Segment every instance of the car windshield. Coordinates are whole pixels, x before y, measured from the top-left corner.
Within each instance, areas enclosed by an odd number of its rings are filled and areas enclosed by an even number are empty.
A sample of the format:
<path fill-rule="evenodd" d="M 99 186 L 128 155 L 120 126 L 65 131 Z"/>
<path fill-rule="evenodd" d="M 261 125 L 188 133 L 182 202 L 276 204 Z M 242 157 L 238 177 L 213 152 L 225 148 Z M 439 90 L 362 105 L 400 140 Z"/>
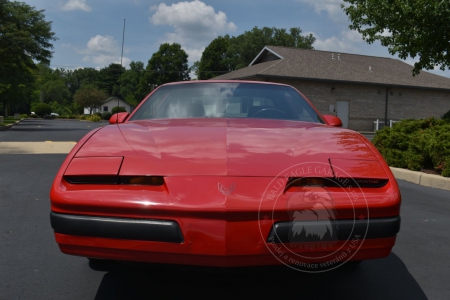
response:
<path fill-rule="evenodd" d="M 170 85 L 160 87 L 151 95 L 135 113 L 130 120 L 193 118 L 258 118 L 302 121 L 320 123 L 325 123 L 317 113 L 303 97 L 294 89 L 288 86 L 246 83 L 206 83 L 201 83 Z"/>

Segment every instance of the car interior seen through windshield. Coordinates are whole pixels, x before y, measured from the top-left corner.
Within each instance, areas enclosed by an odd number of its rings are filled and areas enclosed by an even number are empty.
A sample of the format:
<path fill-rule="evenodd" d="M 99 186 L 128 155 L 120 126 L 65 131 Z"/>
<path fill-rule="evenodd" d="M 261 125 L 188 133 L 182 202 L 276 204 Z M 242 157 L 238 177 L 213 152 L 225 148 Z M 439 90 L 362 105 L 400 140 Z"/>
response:
<path fill-rule="evenodd" d="M 190 83 L 184 84 L 163 86 L 154 92 L 137 111 L 130 120 L 193 118 L 258 118 L 302 121 L 320 123 L 324 122 L 306 100 L 293 88 L 285 86 L 245 83 Z"/>

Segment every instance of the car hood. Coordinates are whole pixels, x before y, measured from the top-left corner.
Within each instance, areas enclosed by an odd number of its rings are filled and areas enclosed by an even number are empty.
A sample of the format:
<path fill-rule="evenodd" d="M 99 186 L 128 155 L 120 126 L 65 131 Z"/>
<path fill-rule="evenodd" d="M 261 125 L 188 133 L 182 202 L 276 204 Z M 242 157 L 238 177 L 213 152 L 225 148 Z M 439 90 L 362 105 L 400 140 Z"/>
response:
<path fill-rule="evenodd" d="M 147 174 L 169 176 L 276 176 L 290 168 L 312 164 L 324 166 L 324 174 L 330 171 L 330 162 L 340 166 L 346 165 L 345 160 L 362 161 L 378 161 L 373 151 L 369 148 L 361 135 L 353 131 L 314 123 L 293 121 L 251 119 L 184 119 L 135 121 L 117 125 L 106 126 L 93 135 L 77 153 L 75 157 L 110 156 L 124 157 L 120 172 L 123 175 Z M 364 166 L 359 165 L 358 170 L 364 170 Z"/>

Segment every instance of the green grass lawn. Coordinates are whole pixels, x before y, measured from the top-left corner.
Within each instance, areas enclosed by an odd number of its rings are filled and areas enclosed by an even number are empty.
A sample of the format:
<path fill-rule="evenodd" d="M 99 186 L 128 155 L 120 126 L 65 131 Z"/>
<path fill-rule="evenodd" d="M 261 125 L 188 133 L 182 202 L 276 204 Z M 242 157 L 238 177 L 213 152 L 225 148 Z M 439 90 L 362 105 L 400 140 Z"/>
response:
<path fill-rule="evenodd" d="M 0 122 L 0 126 L 5 126 L 9 124 L 14 123 L 17 121 L 20 121 L 20 119 L 14 119 L 13 115 L 12 117 L 4 117 L 3 120 L 5 122 L 1 123 Z"/>

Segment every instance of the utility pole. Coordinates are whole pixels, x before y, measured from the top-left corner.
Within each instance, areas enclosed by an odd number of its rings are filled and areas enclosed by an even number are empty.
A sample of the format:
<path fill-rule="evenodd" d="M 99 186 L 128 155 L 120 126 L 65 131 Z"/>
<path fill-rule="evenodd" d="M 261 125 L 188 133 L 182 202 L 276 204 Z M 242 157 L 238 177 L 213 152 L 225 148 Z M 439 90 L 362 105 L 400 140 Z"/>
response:
<path fill-rule="evenodd" d="M 123 30 L 122 44 L 121 53 L 121 70 L 119 86 L 119 95 L 120 97 L 120 91 L 122 80 L 121 78 L 122 74 L 123 62 L 122 64 L 123 55 L 124 39 L 125 29 L 125 25 L 126 19 L 124 19 Z M 119 107 L 119 96 L 118 98 L 117 96 L 118 102 L 117 106 Z"/>

